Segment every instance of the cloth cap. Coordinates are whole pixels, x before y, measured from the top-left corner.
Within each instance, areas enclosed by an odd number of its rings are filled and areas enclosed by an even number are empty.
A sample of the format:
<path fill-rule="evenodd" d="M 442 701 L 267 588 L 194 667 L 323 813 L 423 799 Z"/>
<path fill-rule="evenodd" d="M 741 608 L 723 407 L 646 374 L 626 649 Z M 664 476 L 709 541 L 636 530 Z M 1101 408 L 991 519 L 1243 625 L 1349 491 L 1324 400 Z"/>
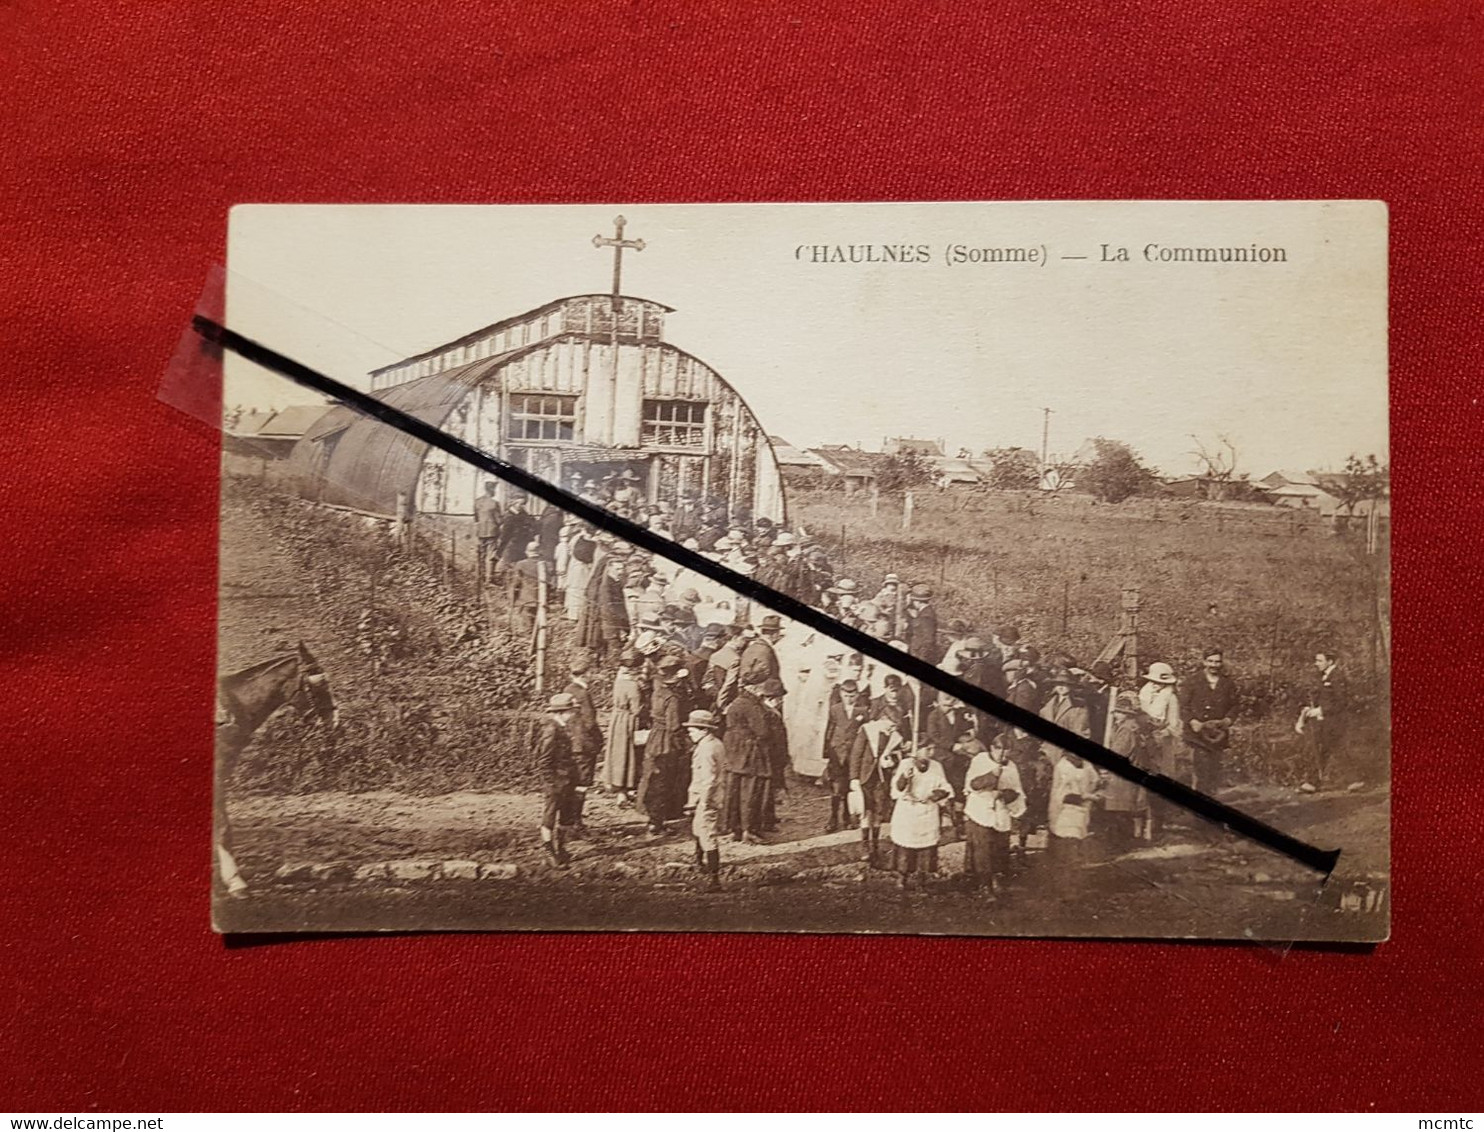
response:
<path fill-rule="evenodd" d="M 931 587 L 924 584 L 913 585 L 910 594 L 911 598 L 922 600 L 929 600 L 933 596 Z"/>
<path fill-rule="evenodd" d="M 553 695 L 549 698 L 546 710 L 550 712 L 575 710 L 576 706 L 576 699 L 569 693 L 562 692 Z"/>

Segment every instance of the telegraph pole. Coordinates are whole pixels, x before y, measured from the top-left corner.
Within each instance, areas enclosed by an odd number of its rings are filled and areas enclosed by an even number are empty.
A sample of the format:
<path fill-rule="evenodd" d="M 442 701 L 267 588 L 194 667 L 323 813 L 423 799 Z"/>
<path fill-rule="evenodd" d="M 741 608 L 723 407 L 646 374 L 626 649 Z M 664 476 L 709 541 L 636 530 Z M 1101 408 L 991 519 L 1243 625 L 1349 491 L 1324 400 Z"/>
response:
<path fill-rule="evenodd" d="M 1048 458 L 1049 426 L 1049 419 L 1054 411 L 1048 407 L 1043 407 L 1043 439 L 1041 453 L 1041 471 L 1043 482 L 1046 473 Z"/>

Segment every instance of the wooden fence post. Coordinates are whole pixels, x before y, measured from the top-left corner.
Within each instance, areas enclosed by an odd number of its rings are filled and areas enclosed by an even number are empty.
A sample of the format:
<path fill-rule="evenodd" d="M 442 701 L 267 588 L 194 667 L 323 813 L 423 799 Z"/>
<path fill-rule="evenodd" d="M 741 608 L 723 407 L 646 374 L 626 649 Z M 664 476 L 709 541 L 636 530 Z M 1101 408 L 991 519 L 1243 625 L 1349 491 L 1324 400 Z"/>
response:
<path fill-rule="evenodd" d="M 1139 675 L 1138 618 L 1140 607 L 1140 597 L 1138 588 L 1134 586 L 1125 586 L 1122 592 L 1120 619 L 1120 634 L 1124 642 L 1123 648 L 1126 674 L 1131 680 L 1137 680 Z"/>
<path fill-rule="evenodd" d="M 914 507 L 914 500 L 912 491 L 907 491 L 904 495 L 903 505 L 902 526 L 902 531 L 910 530 Z"/>
<path fill-rule="evenodd" d="M 547 645 L 547 609 L 548 587 L 545 560 L 538 560 L 538 598 L 535 621 L 534 653 L 534 688 L 538 695 L 543 692 L 545 677 L 545 665 Z"/>

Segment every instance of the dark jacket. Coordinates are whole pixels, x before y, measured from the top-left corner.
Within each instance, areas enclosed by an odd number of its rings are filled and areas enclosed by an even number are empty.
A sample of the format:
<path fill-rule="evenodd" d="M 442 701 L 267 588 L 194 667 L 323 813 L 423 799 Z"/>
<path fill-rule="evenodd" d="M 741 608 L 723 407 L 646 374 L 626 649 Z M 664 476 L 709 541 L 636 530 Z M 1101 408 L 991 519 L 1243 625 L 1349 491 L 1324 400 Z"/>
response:
<path fill-rule="evenodd" d="M 965 731 L 975 730 L 973 713 L 956 705 L 949 707 L 936 705 L 928 715 L 925 725 L 925 737 L 940 762 L 950 753 Z"/>
<path fill-rule="evenodd" d="M 502 522 L 498 543 L 498 557 L 501 564 L 509 565 L 526 558 L 526 548 L 536 535 L 536 519 L 528 511 L 510 511 Z"/>
<path fill-rule="evenodd" d="M 569 726 L 571 747 L 580 764 L 594 759 L 598 751 L 603 747 L 603 737 L 589 689 L 575 681 L 571 681 L 563 690 L 576 700 L 576 711 Z"/>
<path fill-rule="evenodd" d="M 769 749 L 770 740 L 773 736 L 770 710 L 750 692 L 744 690 L 739 692 L 725 709 L 725 769 L 730 773 L 749 775 L 757 777 L 771 777 L 772 761 Z"/>
<path fill-rule="evenodd" d="M 767 640 L 759 636 L 748 640 L 741 653 L 739 679 L 742 684 L 760 684 L 769 679 L 778 677 L 780 669 L 775 650 Z"/>
<path fill-rule="evenodd" d="M 920 659 L 936 664 L 942 657 L 938 641 L 938 621 L 936 611 L 932 605 L 925 605 L 914 614 L 911 610 L 907 611 L 904 630 L 900 634 L 910 654 Z"/>
<path fill-rule="evenodd" d="M 849 768 L 850 755 L 861 727 L 870 718 L 870 703 L 868 695 L 862 691 L 857 691 L 849 708 L 845 704 L 843 693 L 837 687 L 831 690 L 824 742 L 825 755 L 834 766 L 841 769 Z"/>
<path fill-rule="evenodd" d="M 553 506 L 549 506 L 537 520 L 537 535 L 541 550 L 541 556 L 549 561 L 553 560 L 560 537 L 561 530 L 566 518 L 561 510 Z"/>
<path fill-rule="evenodd" d="M 852 748 L 850 758 L 850 778 L 866 785 L 877 783 L 884 785 L 889 782 L 891 773 L 908 748 L 898 735 L 889 731 L 881 732 L 867 724 L 858 730 Z M 893 759 L 892 766 L 884 772 L 879 764 L 879 757 L 887 747 L 892 749 Z"/>
<path fill-rule="evenodd" d="M 544 786 L 558 789 L 575 784 L 579 778 L 568 731 L 547 715 L 538 724 L 534 746 L 535 763 Z"/>
<path fill-rule="evenodd" d="M 1190 726 L 1192 721 L 1206 722 L 1220 720 L 1232 721 L 1236 715 L 1239 702 L 1238 691 L 1234 681 L 1224 673 L 1218 676 L 1214 688 L 1207 680 L 1202 671 L 1190 678 L 1178 693 L 1185 737 L 1191 744 L 1212 749 L 1225 749 L 1229 743 L 1229 735 L 1223 734 L 1213 740 L 1212 736 L 1196 733 Z"/>

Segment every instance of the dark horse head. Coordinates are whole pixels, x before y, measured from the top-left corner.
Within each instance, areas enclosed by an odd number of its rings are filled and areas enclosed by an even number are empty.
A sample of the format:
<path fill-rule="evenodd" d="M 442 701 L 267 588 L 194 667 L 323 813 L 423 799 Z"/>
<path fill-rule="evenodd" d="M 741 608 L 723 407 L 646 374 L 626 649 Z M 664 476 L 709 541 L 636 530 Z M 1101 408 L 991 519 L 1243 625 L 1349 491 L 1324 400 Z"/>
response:
<path fill-rule="evenodd" d="M 221 678 L 218 683 L 219 697 L 226 714 L 223 726 L 228 732 L 226 745 L 240 749 L 269 717 L 281 707 L 288 706 L 300 714 L 310 716 L 333 728 L 337 722 L 337 713 L 328 678 L 309 649 L 300 641 L 295 651 L 283 654 Z"/>

